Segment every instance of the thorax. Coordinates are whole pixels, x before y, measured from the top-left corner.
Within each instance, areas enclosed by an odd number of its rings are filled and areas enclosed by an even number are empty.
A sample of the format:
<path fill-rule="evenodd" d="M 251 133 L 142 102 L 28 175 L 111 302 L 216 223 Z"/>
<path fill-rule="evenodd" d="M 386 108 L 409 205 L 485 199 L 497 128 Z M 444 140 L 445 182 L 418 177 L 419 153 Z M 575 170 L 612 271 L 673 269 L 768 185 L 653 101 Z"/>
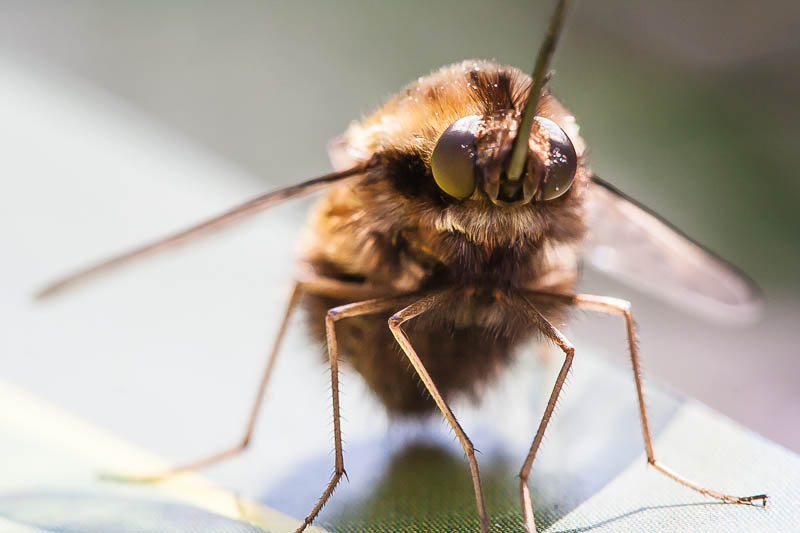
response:
<path fill-rule="evenodd" d="M 378 211 L 349 186 L 333 190 L 318 202 L 311 214 L 304 243 L 303 258 L 319 275 L 337 278 L 362 280 L 373 285 L 384 286 L 395 291 L 408 291 L 445 286 L 488 288 L 539 288 L 571 286 L 577 275 L 579 238 L 563 241 L 544 234 L 512 239 L 499 235 L 492 237 L 490 226 L 482 239 L 475 239 L 452 225 L 440 227 L 424 224 L 413 216 L 402 212 Z M 507 231 L 508 220 L 497 220 L 497 232 Z"/>

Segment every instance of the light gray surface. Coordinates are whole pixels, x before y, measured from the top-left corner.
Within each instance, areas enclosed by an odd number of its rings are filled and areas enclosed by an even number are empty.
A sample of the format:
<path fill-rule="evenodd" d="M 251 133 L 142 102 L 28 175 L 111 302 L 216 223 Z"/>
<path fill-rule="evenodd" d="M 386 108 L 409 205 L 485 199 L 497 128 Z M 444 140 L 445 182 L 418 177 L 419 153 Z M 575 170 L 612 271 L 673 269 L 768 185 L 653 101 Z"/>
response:
<path fill-rule="evenodd" d="M 741 427 L 702 406 L 689 402 L 680 409 L 661 433 L 655 445 L 662 461 L 684 471 L 693 471 L 696 479 L 706 484 L 762 490 L 770 495 L 768 508 L 727 505 L 707 500 L 697 501 L 684 488 L 648 468 L 644 461 L 634 463 L 589 500 L 578 507 L 568 516 L 554 524 L 551 530 L 563 532 L 592 531 L 615 532 L 640 531 L 662 532 L 721 531 L 759 532 L 764 531 L 795 531 L 800 507 L 800 466 L 797 456 L 757 436 L 744 434 Z M 702 450 L 698 450 L 698 443 L 702 443 Z"/>

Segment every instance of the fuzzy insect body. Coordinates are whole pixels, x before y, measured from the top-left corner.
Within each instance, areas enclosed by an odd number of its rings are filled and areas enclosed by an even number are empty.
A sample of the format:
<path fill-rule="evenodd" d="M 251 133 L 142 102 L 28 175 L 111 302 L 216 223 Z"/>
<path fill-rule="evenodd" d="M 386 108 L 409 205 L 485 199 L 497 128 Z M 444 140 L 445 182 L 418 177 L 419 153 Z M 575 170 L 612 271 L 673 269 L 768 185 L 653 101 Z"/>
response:
<path fill-rule="evenodd" d="M 485 61 L 471 60 L 448 66 L 416 81 L 363 121 L 354 124 L 332 146 L 332 159 L 342 169 L 373 159 L 376 163 L 361 176 L 333 188 L 318 202 L 311 214 L 302 257 L 317 276 L 365 284 L 385 295 L 440 289 L 456 289 L 448 303 L 410 323 L 407 331 L 427 367 L 446 399 L 463 392 L 477 400 L 479 393 L 511 359 L 514 348 L 538 332 L 495 296 L 494 292 L 533 289 L 569 292 L 577 278 L 579 250 L 586 233 L 584 197 L 590 171 L 581 164 L 570 191 L 549 203 L 531 203 L 511 208 L 497 206 L 479 189 L 465 201 L 451 198 L 435 185 L 431 170 L 430 156 L 443 131 L 459 118 L 471 115 L 518 119 L 531 85 L 531 78 L 519 69 Z M 404 356 L 385 324 L 390 313 L 344 320 L 338 328 L 341 350 L 387 408 L 396 415 L 435 409 L 435 403 L 418 387 L 418 378 L 408 372 Z M 575 120 L 553 96 L 545 95 L 536 112 L 558 123 L 583 150 Z M 324 315 L 330 308 L 357 300 L 354 296 L 335 299 L 309 295 L 309 325 L 324 340 Z M 562 323 L 567 303 L 546 302 L 546 316 L 555 323 Z M 482 147 L 483 152 L 495 149 L 495 145 Z"/>

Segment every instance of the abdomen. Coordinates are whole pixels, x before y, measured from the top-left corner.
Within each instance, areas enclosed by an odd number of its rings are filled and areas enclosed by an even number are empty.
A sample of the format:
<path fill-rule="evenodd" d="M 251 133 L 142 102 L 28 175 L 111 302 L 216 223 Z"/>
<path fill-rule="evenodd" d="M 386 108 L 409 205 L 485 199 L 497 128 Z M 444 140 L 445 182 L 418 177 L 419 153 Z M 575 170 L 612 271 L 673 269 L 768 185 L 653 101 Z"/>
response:
<path fill-rule="evenodd" d="M 525 323 L 521 317 L 494 300 L 490 295 L 464 297 L 459 294 L 443 305 L 408 321 L 403 327 L 418 355 L 446 400 L 462 397 L 477 400 L 484 389 L 492 383 L 507 366 L 520 345 L 538 333 L 534 326 Z M 423 414 L 436 408 L 388 327 L 388 318 L 398 310 L 378 314 L 344 319 L 335 324 L 341 358 L 362 376 L 375 395 L 392 414 Z M 306 301 L 310 328 L 320 342 L 325 343 L 325 315 L 330 308 L 353 302 L 309 295 Z M 565 309 L 549 307 L 543 311 L 552 320 L 557 320 Z"/>

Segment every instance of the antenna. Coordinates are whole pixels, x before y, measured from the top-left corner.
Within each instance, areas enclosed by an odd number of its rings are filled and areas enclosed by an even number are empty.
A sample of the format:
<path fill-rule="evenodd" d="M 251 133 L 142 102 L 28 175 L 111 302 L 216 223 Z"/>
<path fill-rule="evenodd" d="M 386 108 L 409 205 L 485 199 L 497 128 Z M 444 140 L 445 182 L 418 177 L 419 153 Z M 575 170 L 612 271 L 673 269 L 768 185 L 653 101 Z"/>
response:
<path fill-rule="evenodd" d="M 538 54 L 532 76 L 533 82 L 524 107 L 506 173 L 506 179 L 513 181 L 519 180 L 522 175 L 528 154 L 528 143 L 536 108 L 543 88 L 549 79 L 548 70 L 554 51 L 563 28 L 568 0 L 559 0 L 551 18 L 547 33 Z"/>

